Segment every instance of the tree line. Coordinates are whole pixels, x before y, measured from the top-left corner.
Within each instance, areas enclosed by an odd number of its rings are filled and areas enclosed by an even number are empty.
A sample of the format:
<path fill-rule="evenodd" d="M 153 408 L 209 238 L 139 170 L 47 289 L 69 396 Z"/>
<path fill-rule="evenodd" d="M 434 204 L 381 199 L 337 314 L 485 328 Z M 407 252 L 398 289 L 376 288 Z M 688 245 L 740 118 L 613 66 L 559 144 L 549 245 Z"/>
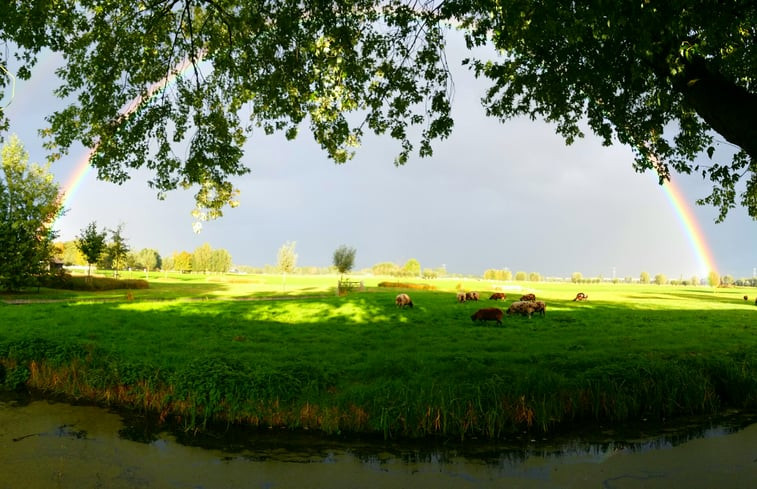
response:
<path fill-rule="evenodd" d="M 176 251 L 164 258 L 156 249 L 144 248 L 138 251 L 131 251 L 123 234 L 123 223 L 114 229 L 97 229 L 97 223 L 93 221 L 81 231 L 75 240 L 55 244 L 56 256 L 65 266 L 87 266 L 88 270 L 94 264 L 98 269 L 113 270 L 117 276 L 119 271 L 125 269 L 135 269 L 151 271 L 160 270 L 206 273 L 227 273 L 232 267 L 232 255 L 225 249 L 214 249 L 207 243 L 197 247 L 192 253 L 185 251 Z"/>
<path fill-rule="evenodd" d="M 124 227 L 121 223 L 114 229 L 98 229 L 96 221 L 84 228 L 73 242 L 54 243 L 58 233 L 53 228 L 54 222 L 62 213 L 62 194 L 47 166 L 28 163 L 28 155 L 15 135 L 2 148 L 2 172 L 0 176 L 0 290 L 18 290 L 24 286 L 42 285 L 57 270 L 50 265 L 55 259 L 65 265 L 92 265 L 117 271 L 127 268 L 174 270 L 183 272 L 224 273 L 231 269 L 232 258 L 226 249 L 214 249 L 207 243 L 196 248 L 193 253 L 182 251 L 163 258 L 157 250 L 146 248 L 136 252 L 131 251 L 124 233 Z M 401 266 L 392 262 L 377 263 L 368 270 L 375 275 L 432 278 L 449 275 L 444 267 L 422 269 L 419 261 L 412 257 Z M 351 270 L 354 262 L 355 249 L 343 245 L 334 252 L 333 267 L 342 274 Z M 277 271 L 292 273 L 296 270 L 296 256 L 293 243 L 287 243 L 279 250 Z M 720 276 L 712 271 L 706 279 L 711 286 L 746 285 L 757 286 L 757 278 L 735 280 L 731 275 Z M 508 281 L 513 277 L 509 270 L 488 269 L 484 273 L 484 279 Z M 542 281 L 540 273 L 515 272 L 515 281 Z M 698 285 L 706 282 L 698 277 L 669 282 L 683 285 Z M 638 282 L 649 284 L 652 280 L 648 272 L 642 272 Z M 654 276 L 654 283 L 665 284 L 669 280 L 662 273 Z M 570 279 L 576 283 L 584 283 L 583 275 L 576 271 Z M 626 281 L 634 281 L 629 276 Z"/>

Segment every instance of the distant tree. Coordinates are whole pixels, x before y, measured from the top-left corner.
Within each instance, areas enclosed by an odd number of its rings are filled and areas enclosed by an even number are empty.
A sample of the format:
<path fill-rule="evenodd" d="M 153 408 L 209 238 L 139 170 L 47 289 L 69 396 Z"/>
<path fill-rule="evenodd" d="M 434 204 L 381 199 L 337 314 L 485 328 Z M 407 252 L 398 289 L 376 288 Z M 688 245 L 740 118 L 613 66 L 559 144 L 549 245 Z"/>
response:
<path fill-rule="evenodd" d="M 110 259 L 112 268 L 114 271 L 115 278 L 119 276 L 119 270 L 126 265 L 125 264 L 127 256 L 130 250 L 123 233 L 124 224 L 120 223 L 116 228 L 110 230 L 111 241 L 107 249 L 107 253 Z"/>
<path fill-rule="evenodd" d="M 431 268 L 425 268 L 422 273 L 422 278 L 427 279 L 433 279 L 438 278 L 438 274 L 437 271 Z"/>
<path fill-rule="evenodd" d="M 654 278 L 654 283 L 658 285 L 663 285 L 667 283 L 667 277 L 663 274 L 656 274 Z"/>
<path fill-rule="evenodd" d="M 541 281 L 541 277 L 539 273 L 535 272 L 531 272 L 529 275 L 529 281 L 533 282 L 537 282 Z"/>
<path fill-rule="evenodd" d="M 696 286 L 700 284 L 700 279 L 695 275 L 693 276 L 692 276 L 690 280 L 690 284 Z"/>
<path fill-rule="evenodd" d="M 131 251 L 128 252 L 124 263 L 125 267 L 131 270 L 139 269 L 143 269 L 144 267 L 142 264 L 137 252 Z"/>
<path fill-rule="evenodd" d="M 137 253 L 136 256 L 139 268 L 143 268 L 149 270 L 154 270 L 160 267 L 161 263 L 161 258 L 159 253 L 157 250 L 146 248 L 144 248 Z"/>
<path fill-rule="evenodd" d="M 192 271 L 198 273 L 205 273 L 209 271 L 211 267 L 212 248 L 209 243 L 205 243 L 195 249 L 192 255 Z"/>
<path fill-rule="evenodd" d="M 191 271 L 193 262 L 192 258 L 192 254 L 186 251 L 176 252 L 172 255 L 173 261 L 173 266 L 174 270 L 184 273 Z"/>
<path fill-rule="evenodd" d="M 79 251 L 84 257 L 88 266 L 88 276 L 91 276 L 91 264 L 97 263 L 103 253 L 107 247 L 106 238 L 107 240 L 107 230 L 98 231 L 96 221 L 92 221 L 85 228 L 81 230 L 76 240 L 76 246 Z"/>
<path fill-rule="evenodd" d="M 228 272 L 231 268 L 232 260 L 231 254 L 225 249 L 217 249 L 212 252 L 210 260 L 210 271 L 218 273 L 224 273 Z"/>
<path fill-rule="evenodd" d="M 650 282 L 650 275 L 648 272 L 644 271 L 642 271 L 640 275 L 640 283 L 643 284 L 649 284 Z"/>
<path fill-rule="evenodd" d="M 49 272 L 50 261 L 53 256 L 53 243 L 57 233 L 53 228 L 54 219 L 61 213 L 61 201 L 59 188 L 49 170 L 49 165 L 28 164 L 28 154 L 14 134 L 2 149 L 2 174 L 0 174 L 0 288 L 8 290 L 17 290 Z"/>
<path fill-rule="evenodd" d="M 345 245 L 341 245 L 333 252 L 333 264 L 339 272 L 342 275 L 352 270 L 356 253 L 356 249 Z"/>
<path fill-rule="evenodd" d="M 399 266 L 392 262 L 384 262 L 373 265 L 371 269 L 374 275 L 399 275 Z"/>
<path fill-rule="evenodd" d="M 163 271 L 171 270 L 175 270 L 174 257 L 173 255 L 170 256 L 165 257 L 167 258 L 162 259 L 162 263 L 161 267 Z"/>
<path fill-rule="evenodd" d="M 286 274 L 293 273 L 295 269 L 298 256 L 295 251 L 296 242 L 287 242 L 278 250 L 277 257 L 277 268 L 282 274 L 282 285 L 285 289 Z"/>
<path fill-rule="evenodd" d="M 724 285 L 729 286 L 734 284 L 734 280 L 733 276 L 726 274 L 721 277 L 721 284 Z"/>
<path fill-rule="evenodd" d="M 420 276 L 421 272 L 421 265 L 418 260 L 414 258 L 409 258 L 405 263 L 402 268 L 403 274 L 409 276 L 416 277 Z"/>
<path fill-rule="evenodd" d="M 527 277 L 527 275 L 525 271 L 517 271 L 515 274 L 515 280 L 518 281 L 525 281 Z"/>
<path fill-rule="evenodd" d="M 76 239 L 60 243 L 61 251 L 59 257 L 65 265 L 83 266 L 88 264 L 85 257 L 78 248 Z"/>
<path fill-rule="evenodd" d="M 710 271 L 708 275 L 708 282 L 710 286 L 715 287 L 719 286 L 720 284 L 720 275 L 715 271 Z"/>
<path fill-rule="evenodd" d="M 571 282 L 574 283 L 579 283 L 583 280 L 583 276 L 581 272 L 574 272 L 571 276 Z"/>

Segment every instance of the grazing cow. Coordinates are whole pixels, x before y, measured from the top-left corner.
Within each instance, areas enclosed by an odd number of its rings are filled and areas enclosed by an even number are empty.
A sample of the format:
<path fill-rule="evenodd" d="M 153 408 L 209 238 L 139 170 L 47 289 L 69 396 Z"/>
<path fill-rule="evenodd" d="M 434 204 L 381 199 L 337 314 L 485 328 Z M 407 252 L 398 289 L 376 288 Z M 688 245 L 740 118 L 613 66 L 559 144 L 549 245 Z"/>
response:
<path fill-rule="evenodd" d="M 473 322 L 480 321 L 480 322 L 487 321 L 496 321 L 498 325 L 502 325 L 503 311 L 498 308 L 483 308 L 475 312 L 471 317 Z"/>
<path fill-rule="evenodd" d="M 478 301 L 480 296 L 478 292 L 472 291 L 474 292 L 466 292 L 465 296 L 467 301 L 468 300 Z"/>
<path fill-rule="evenodd" d="M 748 296 L 746 295 L 743 296 L 744 301 L 748 301 Z"/>
<path fill-rule="evenodd" d="M 506 311 L 507 315 L 518 314 L 527 316 L 530 318 L 535 311 L 537 307 L 534 301 L 517 301 L 512 303 Z"/>
<path fill-rule="evenodd" d="M 574 301 L 584 301 L 588 299 L 588 295 L 582 292 L 579 292 L 573 300 Z"/>
<path fill-rule="evenodd" d="M 506 294 L 501 292 L 496 292 L 492 294 L 489 299 L 492 300 L 505 300 L 506 298 Z"/>
<path fill-rule="evenodd" d="M 520 301 L 535 301 L 536 299 L 536 298 L 535 294 L 531 293 L 521 296 Z"/>
<path fill-rule="evenodd" d="M 466 301 L 466 294 L 462 292 L 458 292 L 456 296 L 458 302 L 462 303 Z"/>
<path fill-rule="evenodd" d="M 546 311 L 546 303 L 542 301 L 532 301 L 534 308 L 533 312 L 535 313 L 539 313 L 540 315 L 544 316 Z"/>
<path fill-rule="evenodd" d="M 404 308 L 408 306 L 412 308 L 414 305 L 408 294 L 403 293 L 396 296 L 395 302 L 398 307 Z"/>

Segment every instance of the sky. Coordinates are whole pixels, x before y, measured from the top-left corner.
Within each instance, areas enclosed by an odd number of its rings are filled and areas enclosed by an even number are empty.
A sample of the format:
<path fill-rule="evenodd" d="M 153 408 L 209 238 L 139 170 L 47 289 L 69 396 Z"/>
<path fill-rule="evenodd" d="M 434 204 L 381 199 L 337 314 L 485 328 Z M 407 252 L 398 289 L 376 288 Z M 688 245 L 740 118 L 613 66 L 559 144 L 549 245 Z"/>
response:
<path fill-rule="evenodd" d="M 543 277 L 569 277 L 579 271 L 584 277 L 637 278 L 644 271 L 671 279 L 705 277 L 709 271 L 704 256 L 709 255 L 718 273 L 738 278 L 753 277 L 757 267 L 757 223 L 741 208 L 732 209 L 723 223 L 715 223 L 717 209 L 695 205 L 696 199 L 709 195 L 710 185 L 698 175 L 673 175 L 674 184 L 681 190 L 683 207 L 678 210 L 653 173 L 635 173 L 631 149 L 618 144 L 606 148 L 591 134 L 568 147 L 549 124 L 520 118 L 503 123 L 485 116 L 480 100 L 487 85 L 459 65 L 461 50 L 453 43 L 447 51 L 455 85 L 453 112 L 456 124 L 450 139 L 435 142 L 432 158 L 413 157 L 401 168 L 392 164 L 400 146 L 387 136 L 367 136 L 353 159 L 341 166 L 330 161 L 304 128 L 296 141 L 286 141 L 284 136 L 255 134 L 246 143 L 244 160 L 252 173 L 232 180 L 241 191 L 239 208 L 227 209 L 221 219 L 205 223 L 199 235 L 193 231 L 194 189 L 173 191 L 162 202 L 147 185 L 148 172 L 134 171 L 130 180 L 121 186 L 96 180 L 96 171 L 89 171 L 66 204 L 66 213 L 56 223 L 60 241 L 74 240 L 90 222 L 111 229 L 121 224 L 130 249 L 154 248 L 164 257 L 180 251 L 191 251 L 205 243 L 230 251 L 234 265 L 262 266 L 277 263 L 277 252 L 286 242 L 296 242 L 297 266 L 331 266 L 333 251 L 343 244 L 356 249 L 354 271 L 383 262 L 402 264 L 414 257 L 424 269 L 445 266 L 449 273 L 480 275 L 489 268 L 539 273 Z M 19 81 L 0 98 L 12 126 L 6 136 L 17 134 L 33 162 L 44 162 L 46 154 L 37 131 L 45 126 L 44 116 L 64 106 L 51 92 L 58 85 L 54 74 L 55 60 L 48 56 L 41 60 L 30 81 Z M 58 182 L 65 186 L 88 151 L 81 146 L 50 166 Z M 690 213 L 691 221 L 686 223 L 679 210 Z"/>

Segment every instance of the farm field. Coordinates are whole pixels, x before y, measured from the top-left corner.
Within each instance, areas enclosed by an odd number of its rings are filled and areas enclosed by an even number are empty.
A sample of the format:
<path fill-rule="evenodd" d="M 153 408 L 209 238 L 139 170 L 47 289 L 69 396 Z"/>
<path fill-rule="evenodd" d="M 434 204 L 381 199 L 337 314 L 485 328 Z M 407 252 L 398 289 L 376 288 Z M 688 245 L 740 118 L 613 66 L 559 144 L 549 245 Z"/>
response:
<path fill-rule="evenodd" d="M 166 276 L 154 274 L 147 289 L 81 292 L 44 289 L 0 297 L 0 381 L 8 388 L 27 387 L 73 398 L 177 416 L 191 429 L 215 421 L 339 433 L 379 434 L 388 437 L 475 437 L 495 439 L 524 431 L 545 432 L 579 422 L 620 422 L 737 410 L 757 410 L 757 289 L 664 286 L 631 284 L 501 283 L 463 279 L 417 281 L 417 285 L 434 285 L 434 290 L 415 289 L 410 283 L 398 288 L 378 287 L 379 282 L 398 279 L 364 277 L 365 290 L 336 296 L 336 276 L 265 276 Z M 470 316 L 480 307 L 506 307 L 528 291 L 547 304 L 545 316 L 505 316 L 503 324 L 471 322 Z M 481 302 L 456 303 L 457 289 L 481 291 Z M 400 291 L 410 294 L 416 307 L 399 310 L 393 301 Z M 504 302 L 486 300 L 495 289 L 508 294 Z M 573 302 L 577 291 L 588 294 L 587 302 Z"/>

